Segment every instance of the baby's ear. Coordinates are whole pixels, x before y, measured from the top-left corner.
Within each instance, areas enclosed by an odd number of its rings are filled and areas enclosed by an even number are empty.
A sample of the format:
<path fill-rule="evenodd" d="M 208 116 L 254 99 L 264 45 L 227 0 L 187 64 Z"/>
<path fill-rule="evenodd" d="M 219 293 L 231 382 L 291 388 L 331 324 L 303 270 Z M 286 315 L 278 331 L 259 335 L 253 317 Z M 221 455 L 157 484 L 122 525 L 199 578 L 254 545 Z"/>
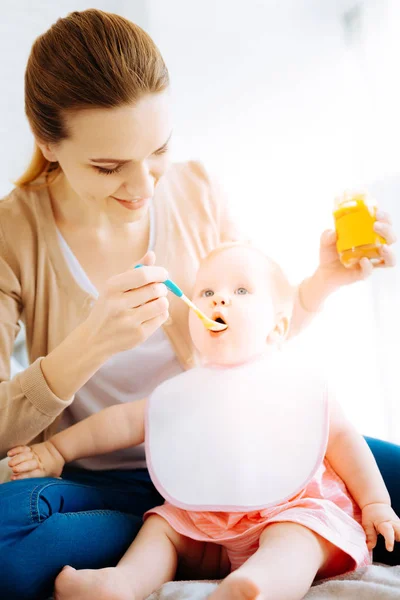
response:
<path fill-rule="evenodd" d="M 272 344 L 277 344 L 282 343 L 285 339 L 287 335 L 289 328 L 289 320 L 287 316 L 281 315 L 277 315 L 277 322 L 275 327 L 272 332 L 268 336 L 267 343 Z"/>

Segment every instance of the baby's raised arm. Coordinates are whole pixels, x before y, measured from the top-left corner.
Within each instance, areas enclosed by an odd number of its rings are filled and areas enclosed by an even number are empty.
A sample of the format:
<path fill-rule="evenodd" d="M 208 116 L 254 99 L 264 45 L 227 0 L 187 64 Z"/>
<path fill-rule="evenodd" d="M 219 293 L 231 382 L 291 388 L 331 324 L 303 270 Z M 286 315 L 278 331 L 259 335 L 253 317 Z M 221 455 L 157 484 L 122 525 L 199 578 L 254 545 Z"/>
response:
<path fill-rule="evenodd" d="M 395 540 L 400 541 L 400 520 L 391 508 L 391 500 L 388 492 L 375 460 L 365 440 L 347 419 L 342 409 L 335 399 L 330 400 L 330 429 L 328 446 L 326 454 L 327 459 L 335 471 L 343 481 L 362 511 L 362 524 L 366 533 L 369 549 L 375 548 L 378 532 L 384 536 L 387 550 L 393 550 Z"/>
<path fill-rule="evenodd" d="M 13 475 L 12 479 L 20 479 L 33 477 L 60 476 L 65 463 L 71 462 L 77 459 L 107 453 L 139 444 L 144 441 L 144 426 L 146 399 L 109 407 L 57 434 L 45 442 L 31 446 L 21 446 L 14 448 L 7 453 L 10 458 L 9 465 L 12 469 Z"/>

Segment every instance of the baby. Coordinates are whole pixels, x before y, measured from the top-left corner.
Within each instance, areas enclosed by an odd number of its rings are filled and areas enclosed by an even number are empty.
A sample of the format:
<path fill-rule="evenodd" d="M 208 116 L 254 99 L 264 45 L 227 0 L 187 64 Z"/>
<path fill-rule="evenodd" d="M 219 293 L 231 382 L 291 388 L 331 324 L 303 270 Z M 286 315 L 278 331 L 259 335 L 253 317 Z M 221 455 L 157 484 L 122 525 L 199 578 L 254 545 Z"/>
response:
<path fill-rule="evenodd" d="M 255 248 L 231 243 L 214 250 L 200 265 L 192 300 L 206 315 L 227 325 L 225 332 L 209 332 L 192 312 L 189 323 L 192 339 L 202 361 L 200 366 L 162 383 L 148 399 L 108 408 L 37 445 L 15 448 L 8 453 L 15 478 L 50 476 L 59 477 L 66 462 L 139 444 L 145 440 L 148 466 L 155 485 L 167 502 L 147 512 L 143 527 L 117 567 L 94 571 L 65 567 L 56 580 L 57 599 L 142 600 L 175 576 L 178 563 L 202 553 L 206 543 L 221 544 L 228 567 L 228 575 L 210 596 L 211 600 L 258 599 L 302 599 L 316 577 L 333 576 L 368 564 L 378 533 L 383 534 L 388 551 L 400 537 L 400 521 L 391 508 L 388 493 L 368 447 L 327 392 L 326 385 L 314 367 L 306 367 L 288 350 L 277 351 L 285 337 L 291 308 L 291 289 L 279 267 Z"/>

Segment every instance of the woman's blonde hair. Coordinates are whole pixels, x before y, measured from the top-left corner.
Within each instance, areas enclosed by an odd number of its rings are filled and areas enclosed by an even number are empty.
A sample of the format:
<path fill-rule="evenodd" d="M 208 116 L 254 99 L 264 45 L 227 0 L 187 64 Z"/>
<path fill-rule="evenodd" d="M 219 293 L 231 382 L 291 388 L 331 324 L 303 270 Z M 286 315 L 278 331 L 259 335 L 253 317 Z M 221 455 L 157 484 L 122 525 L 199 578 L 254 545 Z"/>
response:
<path fill-rule="evenodd" d="M 111 108 L 137 102 L 143 94 L 163 92 L 169 85 L 168 71 L 158 49 L 148 34 L 132 22 L 120 16 L 95 9 L 90 9 L 80 12 L 74 12 L 59 20 L 34 42 L 25 72 L 25 111 L 32 131 L 36 139 L 46 143 L 58 143 L 68 138 L 65 116 L 67 112 L 90 108 Z M 28 186 L 44 174 L 54 177 L 61 171 L 58 163 L 52 163 L 45 158 L 36 142 L 34 153 L 27 171 L 15 182 L 18 187 Z"/>

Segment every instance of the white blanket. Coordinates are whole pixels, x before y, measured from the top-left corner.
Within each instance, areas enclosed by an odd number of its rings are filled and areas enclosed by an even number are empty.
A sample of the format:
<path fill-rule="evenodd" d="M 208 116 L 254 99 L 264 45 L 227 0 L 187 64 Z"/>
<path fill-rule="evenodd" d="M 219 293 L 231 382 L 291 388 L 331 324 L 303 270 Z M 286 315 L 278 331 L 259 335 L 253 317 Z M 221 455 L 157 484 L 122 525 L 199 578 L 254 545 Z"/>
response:
<path fill-rule="evenodd" d="M 390 567 L 379 565 L 373 565 L 342 577 L 320 582 L 313 586 L 304 599 L 308 600 L 400 600 L 400 566 Z M 206 600 L 217 584 L 213 582 L 172 582 L 164 585 L 161 589 L 150 596 L 147 600 Z"/>

